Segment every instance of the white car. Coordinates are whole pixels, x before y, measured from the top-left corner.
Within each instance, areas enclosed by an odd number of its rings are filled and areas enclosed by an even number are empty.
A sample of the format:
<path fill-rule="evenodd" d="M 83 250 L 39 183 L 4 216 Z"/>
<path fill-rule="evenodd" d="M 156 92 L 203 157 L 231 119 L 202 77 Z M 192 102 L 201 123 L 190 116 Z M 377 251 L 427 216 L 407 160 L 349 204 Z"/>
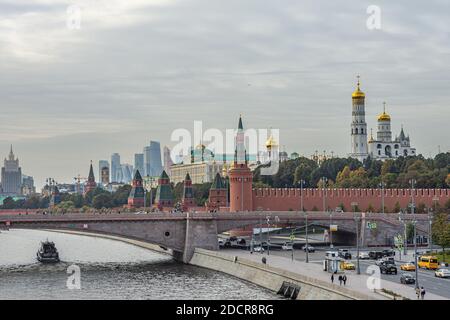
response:
<path fill-rule="evenodd" d="M 369 259 L 370 257 L 368 252 L 360 252 L 359 255 L 359 259 Z"/>
<path fill-rule="evenodd" d="M 450 270 L 441 268 L 441 269 L 436 270 L 435 273 L 435 277 L 446 278 L 450 277 Z"/>
<path fill-rule="evenodd" d="M 253 251 L 256 252 L 264 252 L 264 248 L 260 246 L 257 246 L 253 248 Z"/>
<path fill-rule="evenodd" d="M 219 247 L 224 247 L 225 243 L 226 242 L 222 239 L 220 238 L 219 237 L 218 242 Z"/>
<path fill-rule="evenodd" d="M 293 250 L 293 245 L 290 243 L 284 243 L 282 246 L 282 250 Z"/>

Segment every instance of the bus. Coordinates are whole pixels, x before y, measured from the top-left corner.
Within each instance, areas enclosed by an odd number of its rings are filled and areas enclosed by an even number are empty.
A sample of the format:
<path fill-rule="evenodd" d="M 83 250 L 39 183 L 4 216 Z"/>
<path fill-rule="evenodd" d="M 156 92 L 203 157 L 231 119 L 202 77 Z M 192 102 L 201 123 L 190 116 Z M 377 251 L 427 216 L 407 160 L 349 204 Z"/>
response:
<path fill-rule="evenodd" d="M 438 269 L 438 261 L 436 256 L 420 256 L 418 262 L 418 267 L 420 268 L 424 268 L 434 270 Z"/>

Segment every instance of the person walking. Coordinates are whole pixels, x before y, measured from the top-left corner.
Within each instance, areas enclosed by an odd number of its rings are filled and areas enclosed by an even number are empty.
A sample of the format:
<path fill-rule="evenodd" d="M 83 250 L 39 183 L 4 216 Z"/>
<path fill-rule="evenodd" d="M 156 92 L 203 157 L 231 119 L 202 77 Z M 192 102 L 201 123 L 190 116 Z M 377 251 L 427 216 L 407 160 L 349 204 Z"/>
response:
<path fill-rule="evenodd" d="M 345 287 L 346 284 L 347 278 L 345 274 L 343 277 L 343 281 Z"/>
<path fill-rule="evenodd" d="M 331 281 L 333 285 L 334 282 L 334 274 L 331 275 Z"/>
<path fill-rule="evenodd" d="M 423 286 L 422 286 L 420 291 L 421 299 L 424 300 L 424 297 L 426 292 Z"/>
<path fill-rule="evenodd" d="M 342 285 L 343 278 L 340 274 L 338 278 L 340 285 Z"/>

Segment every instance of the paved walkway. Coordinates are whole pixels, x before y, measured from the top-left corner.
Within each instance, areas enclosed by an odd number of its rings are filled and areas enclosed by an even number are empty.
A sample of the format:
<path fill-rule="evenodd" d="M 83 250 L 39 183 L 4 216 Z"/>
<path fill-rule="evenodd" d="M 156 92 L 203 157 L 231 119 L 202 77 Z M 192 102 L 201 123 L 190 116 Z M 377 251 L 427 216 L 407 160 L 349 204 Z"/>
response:
<path fill-rule="evenodd" d="M 258 253 L 249 254 L 251 253 L 249 251 L 239 250 L 224 250 L 222 253 L 245 258 L 257 262 L 261 262 L 262 257 L 265 257 L 267 261 L 266 263 L 272 266 L 309 277 L 329 282 L 331 282 L 331 274 L 322 270 L 322 266 L 315 263 L 308 263 L 301 261 L 292 261 L 291 259 L 274 255 L 270 255 Z M 384 296 L 369 289 L 367 285 L 369 275 L 365 274 L 357 275 L 355 271 L 346 271 L 347 281 L 346 287 L 352 290 L 358 291 L 375 299 L 387 299 Z M 381 288 L 388 289 L 407 298 L 415 300 L 417 299 L 414 289 L 405 285 L 381 279 Z M 446 298 L 431 293 L 427 293 L 425 297 L 426 300 L 446 300 Z M 334 282 L 338 288 L 339 286 L 338 276 L 335 275 Z"/>

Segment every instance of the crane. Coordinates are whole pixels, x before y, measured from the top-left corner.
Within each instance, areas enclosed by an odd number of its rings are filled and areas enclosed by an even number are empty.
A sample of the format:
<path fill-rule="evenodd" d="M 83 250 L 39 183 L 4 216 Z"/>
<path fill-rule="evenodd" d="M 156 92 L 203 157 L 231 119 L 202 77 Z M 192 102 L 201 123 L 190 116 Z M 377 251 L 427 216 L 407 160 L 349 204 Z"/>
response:
<path fill-rule="evenodd" d="M 89 179 L 85 177 L 81 177 L 81 176 L 79 173 L 76 178 L 75 176 L 74 179 L 76 187 L 76 192 L 80 194 L 81 192 L 80 184 L 81 180 L 86 181 Z"/>

